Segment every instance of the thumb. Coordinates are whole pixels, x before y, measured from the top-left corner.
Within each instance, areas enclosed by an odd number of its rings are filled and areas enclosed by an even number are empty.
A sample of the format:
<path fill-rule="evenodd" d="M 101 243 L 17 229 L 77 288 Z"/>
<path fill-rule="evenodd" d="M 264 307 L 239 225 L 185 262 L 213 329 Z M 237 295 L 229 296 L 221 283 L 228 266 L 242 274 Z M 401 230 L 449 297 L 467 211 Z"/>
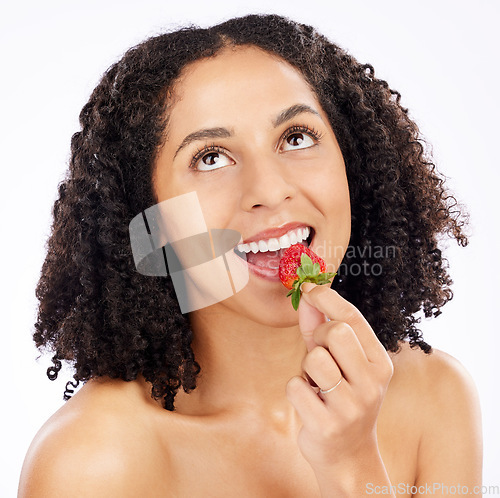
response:
<path fill-rule="evenodd" d="M 304 299 L 300 299 L 298 310 L 299 318 L 299 328 L 305 341 L 308 352 L 312 350 L 316 345 L 316 344 L 313 338 L 313 332 L 318 326 L 327 321 L 325 315 L 310 304 Z"/>

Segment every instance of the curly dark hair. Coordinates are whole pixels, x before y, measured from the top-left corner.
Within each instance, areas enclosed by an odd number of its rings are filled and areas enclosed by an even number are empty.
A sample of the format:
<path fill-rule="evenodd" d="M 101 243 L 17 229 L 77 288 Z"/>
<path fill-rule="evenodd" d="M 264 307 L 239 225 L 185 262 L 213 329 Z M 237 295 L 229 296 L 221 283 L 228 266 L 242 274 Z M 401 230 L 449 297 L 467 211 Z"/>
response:
<path fill-rule="evenodd" d="M 464 247 L 468 242 L 464 229 L 468 217 L 444 187 L 444 182 L 427 153 L 417 127 L 400 103 L 400 94 L 375 76 L 372 65 L 358 63 L 353 57 L 309 26 L 275 15 L 248 15 L 205 29 L 192 26 L 148 39 L 131 49 L 105 73 L 80 114 L 81 130 L 72 136 L 69 170 L 58 188 L 58 197 L 52 209 L 53 220 L 45 259 L 36 291 L 39 302 L 34 340 L 38 348 L 53 351 L 52 365 L 47 371 L 48 378 L 56 379 L 63 359 L 74 365 L 74 382 L 67 382 L 63 399 L 68 399 L 75 387 L 93 377 L 106 376 L 132 381 L 140 374 L 153 385 L 152 396 L 162 400 L 167 410 L 174 410 L 174 398 L 181 385 L 187 393 L 194 389 L 200 368 L 191 349 L 192 334 L 188 317 L 181 314 L 170 277 L 143 276 L 135 270 L 127 225 L 136 214 L 157 203 L 152 186 L 152 173 L 157 152 L 167 137 L 169 91 L 182 69 L 189 63 L 214 56 L 227 46 L 253 45 L 280 57 L 302 72 L 328 116 L 344 156 L 351 199 L 352 229 L 350 248 L 393 248 L 392 257 L 380 257 L 372 251 L 347 251 L 338 276 L 331 286 L 362 312 L 387 350 L 397 351 L 403 338 L 428 353 L 432 349 L 422 338 L 417 313 L 422 310 L 426 317 L 438 316 L 441 307 L 453 297 L 447 263 L 437 245 L 444 235 L 454 239 Z M 380 265 L 380 274 L 357 274 L 348 270 L 364 262 Z"/>

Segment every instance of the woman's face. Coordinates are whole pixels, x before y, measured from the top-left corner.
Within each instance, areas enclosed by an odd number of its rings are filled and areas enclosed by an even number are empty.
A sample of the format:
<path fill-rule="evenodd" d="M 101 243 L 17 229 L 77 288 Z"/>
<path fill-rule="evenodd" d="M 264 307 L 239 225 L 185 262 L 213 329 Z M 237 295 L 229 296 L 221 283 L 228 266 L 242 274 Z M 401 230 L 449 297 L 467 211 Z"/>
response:
<path fill-rule="evenodd" d="M 214 305 L 218 310 L 232 311 L 261 323 L 276 326 L 289 326 L 297 322 L 297 315 L 286 296 L 287 291 L 278 279 L 277 264 L 282 251 L 262 251 L 267 246 L 276 247 L 274 239 L 282 246 L 293 242 L 294 233 L 300 240 L 311 228 L 310 248 L 325 259 L 329 271 L 337 271 L 350 239 L 350 200 L 343 158 L 332 128 L 315 95 L 299 71 L 287 63 L 253 46 L 226 49 L 213 58 L 197 61 L 184 69 L 173 88 L 166 141 L 157 158 L 152 179 L 158 202 L 196 191 L 207 229 L 234 229 L 241 234 L 244 245 L 239 248 L 246 253 L 249 275 L 248 284 L 232 297 Z"/>

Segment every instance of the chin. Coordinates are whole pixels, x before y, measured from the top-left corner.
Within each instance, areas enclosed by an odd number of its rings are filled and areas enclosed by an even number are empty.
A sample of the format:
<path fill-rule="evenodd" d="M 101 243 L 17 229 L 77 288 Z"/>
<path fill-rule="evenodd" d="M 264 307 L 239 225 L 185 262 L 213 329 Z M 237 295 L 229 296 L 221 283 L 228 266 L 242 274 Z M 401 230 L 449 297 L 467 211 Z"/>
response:
<path fill-rule="evenodd" d="M 287 290 L 280 284 L 278 292 L 268 293 L 253 292 L 250 285 L 238 293 L 219 304 L 225 307 L 229 311 L 235 313 L 241 318 L 246 319 L 258 325 L 276 328 L 288 328 L 298 325 L 298 312 L 293 309 L 290 297 L 286 297 Z"/>

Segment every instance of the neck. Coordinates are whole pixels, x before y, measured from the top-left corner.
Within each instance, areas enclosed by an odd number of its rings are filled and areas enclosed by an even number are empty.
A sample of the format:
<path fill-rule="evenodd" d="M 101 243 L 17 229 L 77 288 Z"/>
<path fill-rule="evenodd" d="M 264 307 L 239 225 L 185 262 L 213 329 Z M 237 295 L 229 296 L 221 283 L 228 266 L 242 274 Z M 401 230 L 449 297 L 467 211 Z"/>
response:
<path fill-rule="evenodd" d="M 290 378 L 302 373 L 301 364 L 306 352 L 306 348 L 298 327 L 276 328 L 259 324 L 228 310 L 220 313 L 214 307 L 191 313 L 190 320 L 194 336 L 192 346 L 195 357 L 201 368 L 201 372 L 197 379 L 197 388 L 187 395 L 180 388 L 175 401 L 176 412 L 199 415 L 231 412 L 241 414 L 258 412 L 267 418 L 288 420 L 295 419 L 294 409 L 286 397 L 286 385 Z"/>

